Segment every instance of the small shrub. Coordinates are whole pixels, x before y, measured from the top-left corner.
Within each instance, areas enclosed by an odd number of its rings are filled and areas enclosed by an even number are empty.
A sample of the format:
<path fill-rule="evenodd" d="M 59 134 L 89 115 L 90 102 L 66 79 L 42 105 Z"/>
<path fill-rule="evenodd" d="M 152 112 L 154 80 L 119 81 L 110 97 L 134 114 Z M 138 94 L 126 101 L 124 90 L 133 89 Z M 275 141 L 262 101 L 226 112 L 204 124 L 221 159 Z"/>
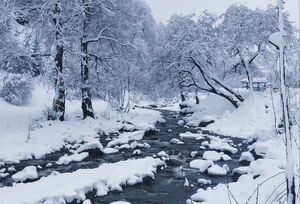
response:
<path fill-rule="evenodd" d="M 32 79 L 29 75 L 15 74 L 10 73 L 4 78 L 3 85 L 1 92 L 1 96 L 5 99 L 4 100 L 14 105 L 21 106 L 26 104 L 31 96 L 32 86 Z"/>

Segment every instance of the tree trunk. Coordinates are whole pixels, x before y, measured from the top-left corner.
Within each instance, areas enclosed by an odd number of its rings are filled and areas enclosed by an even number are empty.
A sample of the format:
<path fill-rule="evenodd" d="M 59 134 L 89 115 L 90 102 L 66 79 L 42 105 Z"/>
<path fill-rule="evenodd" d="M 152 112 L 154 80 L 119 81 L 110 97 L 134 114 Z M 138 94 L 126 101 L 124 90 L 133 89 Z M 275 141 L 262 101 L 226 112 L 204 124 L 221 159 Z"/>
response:
<path fill-rule="evenodd" d="M 89 60 L 88 53 L 88 42 L 85 41 L 87 37 L 87 30 L 90 18 L 89 17 L 89 0 L 83 0 L 84 11 L 83 24 L 83 34 L 81 40 L 81 51 L 82 55 L 81 64 L 81 83 L 82 99 L 82 103 L 81 107 L 83 112 L 83 119 L 87 118 L 85 117 L 90 117 L 94 118 L 94 114 L 92 104 L 90 88 L 89 79 L 89 69 L 88 64 Z"/>
<path fill-rule="evenodd" d="M 246 72 L 248 80 L 249 89 L 249 93 L 252 93 L 253 91 L 253 76 L 252 71 L 250 67 L 249 61 L 247 60 L 245 60 L 245 64 Z"/>
<path fill-rule="evenodd" d="M 55 96 L 53 100 L 53 105 L 51 113 L 49 113 L 48 118 L 50 120 L 56 120 L 58 119 L 62 121 L 64 120 L 65 108 L 65 88 L 63 74 L 63 58 L 64 52 L 63 37 L 62 30 L 61 15 L 62 11 L 61 0 L 56 0 L 55 2 L 55 6 L 54 11 L 53 10 L 54 15 L 53 19 L 56 29 L 55 41 L 56 43 L 55 64 L 55 74 L 56 72 L 55 81 Z"/>
<path fill-rule="evenodd" d="M 184 91 L 180 91 L 181 101 L 181 102 L 185 102 L 186 101 L 186 97 L 184 93 Z"/>
<path fill-rule="evenodd" d="M 127 83 L 127 103 L 125 109 L 124 107 L 124 112 L 126 113 L 130 112 L 131 106 L 131 86 L 130 81 L 131 83 L 130 78 L 130 77 L 128 74 Z"/>
<path fill-rule="evenodd" d="M 249 93 L 252 93 L 253 91 L 253 76 L 252 71 L 250 67 L 250 62 L 247 58 L 246 60 L 243 55 L 241 50 L 238 51 L 238 52 L 243 65 L 245 67 L 248 81 L 248 85 L 247 85 L 249 89 Z"/>
<path fill-rule="evenodd" d="M 284 59 L 284 51 L 285 47 L 284 42 L 284 38 L 285 34 L 283 26 L 283 17 L 282 10 L 283 4 L 282 0 L 278 0 L 279 20 L 279 29 L 282 36 L 282 42 L 279 46 L 280 58 L 279 57 L 280 63 L 280 94 L 282 109 L 284 124 L 285 129 L 286 145 L 286 173 L 287 195 L 287 204 L 295 204 L 296 202 L 295 182 L 294 161 L 292 141 L 292 137 L 290 123 L 289 109 L 288 104 L 288 100 L 286 92 L 285 72 Z"/>
<path fill-rule="evenodd" d="M 283 59 L 280 59 L 280 64 L 283 69 L 281 67 L 280 72 L 280 92 L 281 104 L 282 108 L 284 125 L 285 129 L 286 147 L 286 172 L 287 194 L 287 203 L 290 204 L 295 204 L 296 202 L 295 181 L 294 164 L 294 160 L 292 142 L 292 137 L 290 124 L 290 120 L 288 103 L 288 99 L 286 94 L 285 75 L 285 70 L 284 66 Z M 280 58 L 283 58 L 283 52 L 281 48 L 280 53 Z"/>
<path fill-rule="evenodd" d="M 199 104 L 200 103 L 198 95 L 198 92 L 196 92 L 195 96 L 196 104 Z"/>
<path fill-rule="evenodd" d="M 232 89 L 228 87 L 219 80 L 218 79 L 206 74 L 202 68 L 197 62 L 194 58 L 190 57 L 191 62 L 197 67 L 203 78 L 205 82 L 209 87 L 210 88 L 204 88 L 197 85 L 195 80 L 192 76 L 192 80 L 194 84 L 198 89 L 212 93 L 220 96 L 224 98 L 230 102 L 235 108 L 238 108 L 240 104 L 241 103 L 245 100 L 244 99 L 241 95 L 237 93 Z"/>

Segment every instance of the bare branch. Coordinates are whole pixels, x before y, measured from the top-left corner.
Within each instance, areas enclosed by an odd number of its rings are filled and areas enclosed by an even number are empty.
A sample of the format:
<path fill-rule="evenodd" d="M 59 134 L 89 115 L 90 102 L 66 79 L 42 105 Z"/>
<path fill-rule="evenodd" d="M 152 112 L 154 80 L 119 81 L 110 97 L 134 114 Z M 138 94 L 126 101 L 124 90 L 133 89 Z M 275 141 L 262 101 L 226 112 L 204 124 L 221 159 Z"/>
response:
<path fill-rule="evenodd" d="M 103 33 L 106 31 L 107 31 L 108 28 L 103 28 L 105 29 L 102 29 L 99 33 L 97 37 L 88 39 L 84 39 L 83 42 L 83 43 L 87 43 L 96 42 L 100 40 L 101 39 L 103 38 L 101 38 Z"/>
<path fill-rule="evenodd" d="M 190 77 L 193 83 L 187 84 L 183 84 L 187 81 L 182 81 L 180 82 L 180 86 L 185 87 L 193 87 L 191 86 L 197 87 L 195 88 L 205 91 L 210 92 L 213 90 L 209 89 L 208 89 L 201 87 L 198 85 L 194 76 L 190 71 L 184 70 L 179 71 L 182 73 L 187 73 Z"/>

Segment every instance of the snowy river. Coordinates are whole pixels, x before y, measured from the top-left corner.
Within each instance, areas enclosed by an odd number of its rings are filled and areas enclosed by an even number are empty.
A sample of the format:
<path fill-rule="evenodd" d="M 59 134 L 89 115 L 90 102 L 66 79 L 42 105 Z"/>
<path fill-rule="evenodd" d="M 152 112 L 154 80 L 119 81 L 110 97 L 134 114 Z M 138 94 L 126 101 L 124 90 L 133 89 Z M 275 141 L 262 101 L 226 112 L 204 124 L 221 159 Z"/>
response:
<path fill-rule="evenodd" d="M 54 170 L 61 173 L 68 172 L 72 172 L 79 169 L 97 168 L 101 163 L 115 162 L 132 158 L 139 158 L 156 155 L 159 152 L 164 151 L 170 159 L 166 161 L 167 167 L 158 169 L 154 180 L 146 177 L 143 183 L 132 186 L 124 187 L 122 192 L 117 191 L 109 192 L 107 196 L 96 197 L 94 192 L 86 196 L 91 200 L 93 204 L 108 204 L 114 201 L 125 200 L 133 204 L 177 204 L 184 203 L 201 187 L 205 188 L 215 186 L 220 183 L 232 182 L 234 179 L 231 172 L 224 176 L 209 175 L 207 171 L 202 173 L 196 169 L 190 168 L 190 162 L 195 159 L 200 158 L 206 150 L 200 148 L 201 144 L 205 141 L 209 142 L 211 138 L 220 138 L 224 139 L 224 137 L 202 132 L 206 136 L 197 140 L 193 138 L 180 138 L 179 134 L 187 132 L 197 133 L 198 129 L 196 128 L 178 125 L 178 121 L 182 118 L 179 113 L 160 109 L 166 122 L 156 124 L 157 131 L 151 131 L 145 134 L 144 139 L 138 143 L 147 143 L 152 147 L 148 148 L 141 148 L 141 155 L 133 155 L 133 149 L 123 149 L 122 151 L 112 154 L 97 154 L 97 152 L 80 162 L 73 162 L 68 165 L 59 165 L 55 164 L 59 157 L 65 154 L 68 150 L 62 150 L 58 152 L 47 155 L 45 159 L 40 159 L 26 160 L 14 165 L 17 171 L 21 170 L 27 166 L 44 166 L 49 163 L 53 164 L 47 168 L 39 170 L 39 178 L 51 174 Z M 248 143 L 240 139 L 230 138 L 231 144 L 235 146 L 238 152 L 234 154 L 230 154 L 230 152 L 226 152 L 232 159 L 228 161 L 221 160 L 214 162 L 220 166 L 227 165 L 232 170 L 242 165 L 239 161 L 242 152 L 247 151 Z M 12 180 L 9 176 L 1 181 L 0 186 L 8 186 L 12 185 Z M 210 184 L 203 185 L 198 183 L 198 179 L 202 179 L 211 180 Z M 183 142 L 183 144 L 173 144 L 169 141 L 175 138 Z M 105 147 L 108 141 L 102 136 L 101 142 Z"/>

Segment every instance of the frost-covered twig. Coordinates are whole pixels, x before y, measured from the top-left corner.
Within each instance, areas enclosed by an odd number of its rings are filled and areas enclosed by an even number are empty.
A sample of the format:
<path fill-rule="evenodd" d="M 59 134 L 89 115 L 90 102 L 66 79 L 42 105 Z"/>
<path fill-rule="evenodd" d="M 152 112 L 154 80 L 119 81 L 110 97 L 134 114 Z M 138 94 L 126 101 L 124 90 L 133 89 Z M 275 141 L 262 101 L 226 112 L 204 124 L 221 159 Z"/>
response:
<path fill-rule="evenodd" d="M 232 204 L 231 197 L 233 198 L 236 204 L 238 204 L 237 200 L 236 199 L 232 193 L 229 187 L 228 177 L 227 175 L 226 186 L 228 194 L 228 196 L 230 204 Z"/>
<path fill-rule="evenodd" d="M 285 173 L 285 171 L 281 172 L 280 172 L 266 179 L 262 182 L 258 184 L 257 188 L 253 191 L 247 200 L 247 203 L 250 201 L 253 196 L 257 191 L 259 187 L 267 182 L 273 178 L 281 174 Z"/>
<path fill-rule="evenodd" d="M 284 184 L 287 182 L 285 181 L 283 182 L 276 187 L 269 196 L 266 201 L 266 204 L 272 196 L 276 191 L 277 190 Z"/>

